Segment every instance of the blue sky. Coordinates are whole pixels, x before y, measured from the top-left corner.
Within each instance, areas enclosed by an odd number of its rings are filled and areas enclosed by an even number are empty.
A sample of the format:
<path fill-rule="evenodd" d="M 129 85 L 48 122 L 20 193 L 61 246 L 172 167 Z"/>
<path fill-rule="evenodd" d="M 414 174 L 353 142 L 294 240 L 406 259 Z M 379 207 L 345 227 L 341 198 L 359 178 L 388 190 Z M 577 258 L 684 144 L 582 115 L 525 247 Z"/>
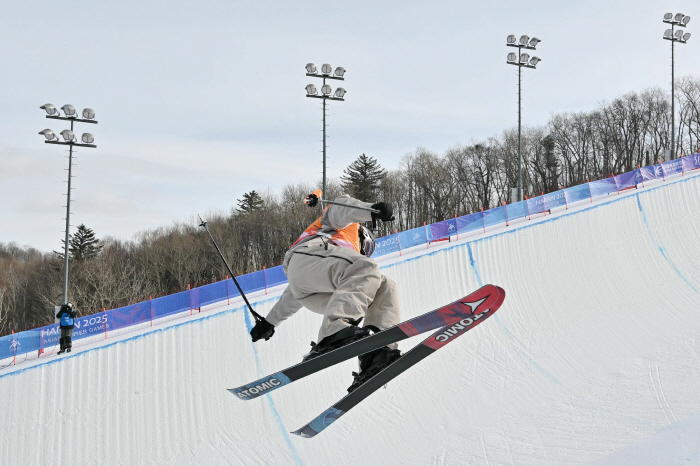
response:
<path fill-rule="evenodd" d="M 398 168 L 403 156 L 421 146 L 441 154 L 451 146 L 498 135 L 517 124 L 517 68 L 506 64 L 505 36 L 527 34 L 542 39 L 535 54 L 543 59 L 536 70 L 523 71 L 523 124 L 543 125 L 553 113 L 586 111 L 627 92 L 656 86 L 670 89 L 670 42 L 662 40 L 664 12 L 681 12 L 697 18 L 689 23 L 690 42 L 676 48 L 676 76 L 700 76 L 700 62 L 695 59 L 700 42 L 700 7 L 693 1 L 480 2 L 474 1 L 382 1 L 326 2 L 146 1 L 3 1 L 3 56 L 0 158 L 0 242 L 14 242 L 47 251 L 60 249 L 64 230 L 67 157 L 62 147 L 45 144 L 37 132 L 48 127 L 57 132 L 68 126 L 47 118 L 38 107 L 47 102 L 94 108 L 99 125 L 76 124 L 76 132 L 92 131 L 98 148 L 78 150 L 74 171 L 71 225 L 85 224 L 101 236 L 131 239 L 137 232 L 184 221 L 193 223 L 197 213 L 226 212 L 249 190 L 280 192 L 284 185 L 321 180 L 321 100 L 305 98 L 304 86 L 321 81 L 304 76 L 307 62 L 346 67 L 346 101 L 328 104 L 328 176 L 337 177 L 361 152 L 374 157 L 387 169 Z"/>

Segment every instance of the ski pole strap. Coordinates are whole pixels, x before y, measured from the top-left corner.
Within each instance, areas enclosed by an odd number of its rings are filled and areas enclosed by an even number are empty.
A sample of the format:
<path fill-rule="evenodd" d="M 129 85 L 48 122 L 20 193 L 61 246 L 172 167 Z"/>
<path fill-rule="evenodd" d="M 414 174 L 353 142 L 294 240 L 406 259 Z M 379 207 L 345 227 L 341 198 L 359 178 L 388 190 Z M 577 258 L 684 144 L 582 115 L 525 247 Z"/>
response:
<path fill-rule="evenodd" d="M 213 237 L 210 232 L 207 226 L 207 222 L 203 221 L 200 215 L 200 222 L 201 222 L 199 226 L 204 228 L 210 237 L 211 241 L 219 255 L 219 256 L 224 263 L 239 292 L 244 300 L 254 318 L 258 322 L 265 319 L 261 316 L 255 311 L 253 309 L 246 296 L 235 277 L 229 265 L 225 259 L 221 251 Z"/>

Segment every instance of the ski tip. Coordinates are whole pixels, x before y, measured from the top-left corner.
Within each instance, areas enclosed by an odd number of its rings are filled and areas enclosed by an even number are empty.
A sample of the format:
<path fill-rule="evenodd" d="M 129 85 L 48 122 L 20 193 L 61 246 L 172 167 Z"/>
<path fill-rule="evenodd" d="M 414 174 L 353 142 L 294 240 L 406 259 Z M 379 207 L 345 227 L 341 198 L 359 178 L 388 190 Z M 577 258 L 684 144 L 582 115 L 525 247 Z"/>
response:
<path fill-rule="evenodd" d="M 290 432 L 290 433 L 298 436 L 304 438 L 311 438 L 315 436 L 315 435 L 319 433 L 311 429 L 307 426 L 303 427 L 305 428 L 301 428 L 296 431 Z"/>
<path fill-rule="evenodd" d="M 302 438 L 310 438 L 315 436 L 315 435 L 319 433 L 314 431 L 309 432 L 305 432 L 303 428 L 299 429 L 289 433 L 292 434 L 297 435 Z M 312 429 L 307 429 L 310 430 Z"/>
<path fill-rule="evenodd" d="M 345 412 L 334 407 L 331 407 L 309 423 L 296 431 L 292 432 L 291 433 L 304 438 L 311 438 L 315 436 L 344 414 Z"/>

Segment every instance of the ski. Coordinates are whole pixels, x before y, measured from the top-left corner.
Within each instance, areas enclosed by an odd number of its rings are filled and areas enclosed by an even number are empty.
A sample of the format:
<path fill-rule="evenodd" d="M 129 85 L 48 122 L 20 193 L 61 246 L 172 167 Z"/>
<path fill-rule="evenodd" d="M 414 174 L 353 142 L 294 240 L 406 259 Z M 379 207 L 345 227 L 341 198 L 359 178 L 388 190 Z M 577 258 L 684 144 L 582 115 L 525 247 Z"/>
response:
<path fill-rule="evenodd" d="M 505 298 L 505 293 L 502 288 L 498 288 L 499 294 L 497 300 L 486 309 L 477 310 L 472 316 L 464 318 L 456 323 L 446 325 L 377 374 L 355 390 L 344 397 L 310 422 L 293 433 L 305 438 L 310 438 L 315 436 L 381 387 L 420 361 L 481 323 L 497 311 Z"/>
<path fill-rule="evenodd" d="M 474 292 L 454 302 L 417 317 L 401 323 L 395 326 L 293 366 L 236 388 L 227 389 L 243 400 L 250 400 L 341 362 L 376 349 L 437 328 L 456 323 L 475 314 L 480 314 L 491 307 L 499 297 L 499 289 L 492 285 L 486 285 Z"/>

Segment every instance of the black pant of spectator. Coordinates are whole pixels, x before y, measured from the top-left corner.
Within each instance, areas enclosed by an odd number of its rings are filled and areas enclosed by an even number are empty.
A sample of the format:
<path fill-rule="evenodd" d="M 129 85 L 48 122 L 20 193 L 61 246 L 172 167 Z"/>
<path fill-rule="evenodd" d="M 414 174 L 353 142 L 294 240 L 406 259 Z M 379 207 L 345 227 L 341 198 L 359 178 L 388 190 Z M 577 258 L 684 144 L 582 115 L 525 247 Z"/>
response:
<path fill-rule="evenodd" d="M 73 328 L 61 328 L 61 337 L 59 340 L 60 345 L 60 349 L 59 354 L 65 351 L 70 352 L 72 348 L 72 342 Z"/>

